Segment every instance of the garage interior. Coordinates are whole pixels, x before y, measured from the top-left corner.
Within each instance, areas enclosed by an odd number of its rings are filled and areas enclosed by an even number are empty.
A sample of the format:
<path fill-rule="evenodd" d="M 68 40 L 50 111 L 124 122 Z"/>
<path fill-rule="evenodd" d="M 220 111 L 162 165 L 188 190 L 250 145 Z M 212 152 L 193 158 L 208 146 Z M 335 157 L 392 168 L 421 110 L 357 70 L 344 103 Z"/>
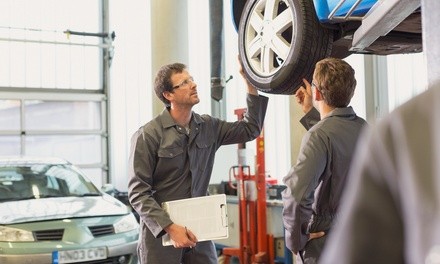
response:
<path fill-rule="evenodd" d="M 163 103 L 157 99 L 152 88 L 154 76 L 161 65 L 180 61 L 188 65 L 199 87 L 198 92 L 201 101 L 193 108 L 196 113 L 206 113 L 230 121 L 238 120 L 237 111 L 243 109 L 246 96 L 244 82 L 239 74 L 237 32 L 233 23 L 231 1 L 199 0 L 184 1 L 178 0 L 133 0 L 129 4 L 119 1 L 98 0 L 56 1 L 5 0 L 0 3 L 0 118 L 0 156 L 28 156 L 61 157 L 79 167 L 96 186 L 120 195 L 122 200 L 127 190 L 127 171 L 131 134 L 163 110 Z M 270 263 L 294 263 L 292 255 L 284 245 L 281 196 L 282 180 L 297 159 L 302 138 L 306 131 L 299 121 L 303 114 L 293 95 L 263 94 L 270 98 L 264 126 L 264 151 L 259 153 L 260 139 L 246 143 L 244 149 L 236 145 L 223 146 L 217 152 L 209 190 L 211 194 L 227 193 L 229 238 L 215 241 L 219 251 L 226 249 L 233 262 L 242 257 L 240 230 L 240 199 L 236 189 L 239 177 L 234 169 L 242 158 L 247 161 L 249 181 L 254 181 L 260 176 L 267 180 L 263 196 L 266 232 L 270 237 L 265 247 L 270 249 Z M 383 56 L 354 54 L 344 58 L 356 70 L 357 88 L 351 103 L 357 114 L 373 124 L 397 107 L 427 89 L 428 85 L 440 78 L 439 61 L 440 54 L 438 30 L 434 29 L 440 19 L 429 12 L 423 12 L 423 52 Z M 422 10 L 440 10 L 438 0 L 420 0 Z M 262 177 L 256 169 L 257 165 L 265 167 Z M 260 214 L 253 226 L 263 220 Z"/>

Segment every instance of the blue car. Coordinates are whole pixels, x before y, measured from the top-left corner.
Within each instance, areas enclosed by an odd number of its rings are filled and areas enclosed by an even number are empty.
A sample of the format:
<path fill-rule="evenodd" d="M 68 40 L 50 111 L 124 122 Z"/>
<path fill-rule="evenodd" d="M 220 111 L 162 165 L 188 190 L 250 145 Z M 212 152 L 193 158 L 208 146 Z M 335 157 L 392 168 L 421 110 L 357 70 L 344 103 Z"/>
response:
<path fill-rule="evenodd" d="M 326 57 L 344 58 L 351 54 L 368 54 L 385 55 L 422 52 L 422 35 L 420 1 L 416 0 L 388 0 L 384 1 L 370 0 L 232 0 L 232 14 L 235 27 L 238 32 L 239 44 L 239 55 L 242 62 L 244 71 L 249 80 L 261 91 L 274 94 L 293 94 L 303 84 L 302 78 L 311 79 L 316 62 Z"/>

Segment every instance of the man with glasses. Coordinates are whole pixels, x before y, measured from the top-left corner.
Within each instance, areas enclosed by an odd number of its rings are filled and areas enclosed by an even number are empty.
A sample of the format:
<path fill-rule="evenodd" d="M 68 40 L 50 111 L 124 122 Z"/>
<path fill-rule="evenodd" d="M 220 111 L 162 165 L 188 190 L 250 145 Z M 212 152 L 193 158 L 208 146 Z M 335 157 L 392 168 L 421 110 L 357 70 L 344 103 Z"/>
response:
<path fill-rule="evenodd" d="M 200 101 L 197 91 L 197 85 L 184 64 L 174 63 L 162 67 L 158 72 L 155 79 L 155 91 L 157 96 L 165 105 L 165 109 L 156 117 L 138 130 L 132 137 L 131 152 L 129 162 L 129 178 L 128 191 L 130 203 L 140 216 L 141 228 L 141 234 L 138 249 L 138 253 L 141 263 L 155 264 L 159 263 L 176 264 L 180 263 L 203 264 L 217 264 L 217 253 L 212 241 L 198 242 L 191 230 L 172 222 L 169 216 L 161 207 L 162 202 L 207 195 L 216 151 L 221 145 L 243 143 L 254 139 L 259 136 L 262 129 L 268 101 L 267 97 L 259 96 L 257 91 L 247 80 L 247 112 L 242 120 L 230 123 L 208 115 L 200 115 L 192 111 L 192 107 Z M 173 246 L 163 246 L 161 237 L 167 232 L 173 242 Z"/>
<path fill-rule="evenodd" d="M 360 133 L 367 121 L 357 116 L 351 106 L 348 106 L 354 93 L 356 85 L 355 72 L 349 64 L 342 60 L 333 58 L 328 58 L 320 61 L 316 64 L 312 84 L 304 80 L 305 87 L 300 87 L 296 94 L 297 99 L 306 114 L 301 122 L 308 130 L 302 140 L 300 151 L 297 161 L 283 181 L 287 187 L 282 194 L 286 245 L 295 255 L 299 254 L 298 263 L 314 263 L 318 261 L 326 239 L 326 235 L 332 227 L 332 223 L 336 215 L 342 191 L 344 187 L 352 156 Z"/>

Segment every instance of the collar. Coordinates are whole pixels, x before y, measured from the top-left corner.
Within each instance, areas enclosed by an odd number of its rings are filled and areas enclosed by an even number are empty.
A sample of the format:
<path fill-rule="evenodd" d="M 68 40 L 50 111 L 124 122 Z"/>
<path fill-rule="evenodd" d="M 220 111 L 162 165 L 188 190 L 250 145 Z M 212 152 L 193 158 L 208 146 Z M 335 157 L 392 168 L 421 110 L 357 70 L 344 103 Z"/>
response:
<path fill-rule="evenodd" d="M 161 121 L 163 128 L 167 128 L 172 127 L 177 125 L 177 124 L 173 118 L 171 116 L 168 108 L 164 108 L 159 117 L 159 118 Z M 190 123 L 194 121 L 197 125 L 204 122 L 204 120 L 197 114 L 193 112 L 192 113 L 192 117 Z"/>
<path fill-rule="evenodd" d="M 356 116 L 356 114 L 351 106 L 347 106 L 349 107 L 336 108 L 331 111 L 324 117 L 321 119 L 327 118 L 333 116 L 348 117 L 352 116 Z"/>

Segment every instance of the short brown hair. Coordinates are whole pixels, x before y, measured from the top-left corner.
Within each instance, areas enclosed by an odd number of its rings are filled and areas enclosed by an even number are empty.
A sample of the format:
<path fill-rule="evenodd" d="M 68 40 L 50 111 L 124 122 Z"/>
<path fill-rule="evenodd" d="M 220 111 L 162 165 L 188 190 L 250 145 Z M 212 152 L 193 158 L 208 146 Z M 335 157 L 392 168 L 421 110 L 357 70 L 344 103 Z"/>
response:
<path fill-rule="evenodd" d="M 347 107 L 351 100 L 354 94 L 354 92 L 357 82 L 355 78 L 355 71 L 348 63 L 341 59 L 333 58 L 326 58 L 318 62 L 317 62 L 313 76 L 316 82 L 317 87 L 323 95 L 325 102 L 329 105 L 335 107 Z"/>
<path fill-rule="evenodd" d="M 173 85 L 171 80 L 171 76 L 176 73 L 181 73 L 186 69 L 187 69 L 186 65 L 181 63 L 174 63 L 172 64 L 168 64 L 161 67 L 158 71 L 155 78 L 154 89 L 157 96 L 166 106 L 170 106 L 170 102 L 163 96 L 163 93 L 167 91 L 170 92 L 173 90 Z"/>

